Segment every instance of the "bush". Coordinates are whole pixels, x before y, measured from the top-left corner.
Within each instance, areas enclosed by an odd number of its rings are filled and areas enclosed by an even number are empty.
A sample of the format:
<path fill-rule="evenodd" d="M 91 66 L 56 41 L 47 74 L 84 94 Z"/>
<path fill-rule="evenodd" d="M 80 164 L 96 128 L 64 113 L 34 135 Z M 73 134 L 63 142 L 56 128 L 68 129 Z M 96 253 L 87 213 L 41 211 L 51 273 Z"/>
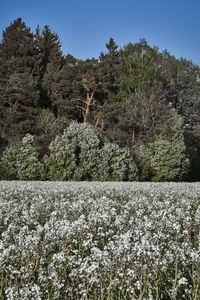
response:
<path fill-rule="evenodd" d="M 43 162 L 39 162 L 37 148 L 36 150 L 35 140 L 33 136 L 29 134 L 24 137 L 21 142 L 14 146 L 7 148 L 2 157 L 1 165 L 1 169 L 6 170 L 4 178 L 10 180 L 14 179 L 21 180 L 58 180 L 65 181 L 70 180 L 81 181 L 85 180 L 92 181 L 125 181 L 138 179 L 138 170 L 130 150 L 120 147 L 105 140 L 98 130 L 92 126 L 80 124 L 72 122 L 70 126 L 66 129 L 62 135 L 58 135 L 51 143 L 49 147 L 50 151 L 50 156 L 44 155 Z"/>
<path fill-rule="evenodd" d="M 106 142 L 98 131 L 90 125 L 79 124 L 75 122 L 72 122 L 68 129 L 65 131 L 63 135 L 57 136 L 55 140 L 49 146 L 51 152 L 50 156 L 45 158 L 45 164 L 47 171 L 47 178 L 51 180 L 123 180 L 136 179 L 137 168 L 129 151 L 124 149 L 120 149 L 117 145 Z"/>
<path fill-rule="evenodd" d="M 36 128 L 37 136 L 37 140 L 36 138 L 39 154 L 39 158 L 42 159 L 45 154 L 49 154 L 49 144 L 54 140 L 57 135 L 62 134 L 63 134 L 64 130 L 68 127 L 70 122 L 66 118 L 62 117 L 60 117 L 56 118 L 53 112 L 48 109 L 42 109 L 40 113 L 37 117 L 36 120 L 36 124 L 37 124 Z"/>
<path fill-rule="evenodd" d="M 183 127 L 183 123 L 182 118 L 174 111 L 176 110 L 171 110 L 169 119 L 160 133 L 155 134 L 147 145 L 142 145 L 138 148 L 137 152 L 139 157 L 141 170 L 141 180 L 162 181 L 182 181 L 189 168 L 189 161 L 186 155 L 186 147 L 184 142 Z"/>
<path fill-rule="evenodd" d="M 98 156 L 98 150 L 100 147 L 101 140 L 93 127 L 88 125 L 84 126 L 75 122 L 72 122 L 68 129 L 64 131 L 62 135 L 57 136 L 54 141 L 50 144 L 49 148 L 51 152 L 50 156 L 45 158 L 45 164 L 48 170 L 48 175 L 47 175 L 50 180 L 83 180 L 92 179 L 92 175 L 96 170 L 96 160 Z"/>
<path fill-rule="evenodd" d="M 41 165 L 38 160 L 38 154 L 36 148 L 34 144 L 34 136 L 27 134 L 22 140 L 21 142 L 14 146 L 14 145 L 6 149 L 2 155 L 1 164 L 2 167 L 5 172 L 4 179 L 11 180 L 11 179 L 28 180 L 35 180 L 40 178 L 40 173 Z"/>
<path fill-rule="evenodd" d="M 44 136 L 47 139 L 53 140 L 57 134 L 62 134 L 65 128 L 69 126 L 69 120 L 63 117 L 60 117 L 56 118 L 53 113 L 48 109 L 42 109 L 36 120 L 37 122 L 37 126 L 36 128 L 40 136 Z"/>
<path fill-rule="evenodd" d="M 137 180 L 138 178 L 138 170 L 132 155 L 131 154 L 130 150 L 125 148 L 120 148 L 118 145 L 110 143 L 106 143 L 103 147 L 100 153 L 100 157 L 97 174 L 97 180 L 108 181 L 128 181 Z"/>

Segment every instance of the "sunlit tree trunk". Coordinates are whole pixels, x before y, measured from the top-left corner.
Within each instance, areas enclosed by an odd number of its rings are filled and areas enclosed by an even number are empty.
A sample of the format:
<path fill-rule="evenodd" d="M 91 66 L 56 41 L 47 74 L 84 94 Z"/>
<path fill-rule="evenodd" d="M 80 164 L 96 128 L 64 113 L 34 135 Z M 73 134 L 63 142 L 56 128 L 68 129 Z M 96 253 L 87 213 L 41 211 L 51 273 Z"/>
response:
<path fill-rule="evenodd" d="M 88 116 L 89 115 L 90 107 L 90 106 L 94 106 L 95 104 L 94 97 L 93 99 L 94 95 L 94 92 L 91 93 L 91 96 L 89 92 L 87 92 L 87 98 L 85 102 L 84 100 L 84 102 L 86 106 L 84 114 L 84 119 L 83 124 L 86 125 Z"/>

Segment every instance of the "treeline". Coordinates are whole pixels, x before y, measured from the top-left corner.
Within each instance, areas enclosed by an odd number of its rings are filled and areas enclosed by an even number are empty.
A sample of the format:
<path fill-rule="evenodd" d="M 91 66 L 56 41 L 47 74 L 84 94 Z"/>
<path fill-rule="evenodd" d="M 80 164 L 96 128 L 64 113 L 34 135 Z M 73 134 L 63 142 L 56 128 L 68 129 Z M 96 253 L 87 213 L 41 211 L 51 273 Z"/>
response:
<path fill-rule="evenodd" d="M 101 52 L 98 59 L 93 58 L 84 60 L 78 59 L 70 54 L 63 56 L 58 35 L 52 32 L 47 25 L 42 30 L 38 27 L 34 34 L 19 17 L 4 30 L 0 48 L 0 135 L 1 179 L 82 180 L 152 180 L 156 181 L 185 180 L 191 181 L 200 180 L 200 68 L 192 62 L 184 59 L 177 59 L 166 51 L 161 52 L 155 47 L 151 48 L 145 40 L 140 40 L 137 44 L 129 43 L 120 49 L 111 38 L 106 45 L 107 52 Z M 96 171 L 91 174 L 91 163 Z M 90 171 L 87 169 L 89 161 Z M 108 163 L 111 167 L 108 171 Z"/>

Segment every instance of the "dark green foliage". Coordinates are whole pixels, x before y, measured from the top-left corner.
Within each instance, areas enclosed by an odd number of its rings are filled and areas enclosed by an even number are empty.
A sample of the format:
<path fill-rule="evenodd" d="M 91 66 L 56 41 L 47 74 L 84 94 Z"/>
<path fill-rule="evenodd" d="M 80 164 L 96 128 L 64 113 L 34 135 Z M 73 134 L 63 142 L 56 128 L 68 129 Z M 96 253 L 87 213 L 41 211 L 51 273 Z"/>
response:
<path fill-rule="evenodd" d="M 187 180 L 190 181 L 199 181 L 200 179 L 200 126 L 196 126 L 193 130 L 187 131 L 185 135 L 186 139 L 186 144 L 188 156 L 190 160 L 190 169 L 188 174 L 187 175 Z"/>
<path fill-rule="evenodd" d="M 166 104 L 171 107 L 175 108 L 176 110 L 181 116 L 184 122 L 184 129 L 185 133 L 187 150 L 191 163 L 191 170 L 187 180 L 200 180 L 200 163 L 199 159 L 200 145 L 200 138 L 198 132 L 200 121 L 200 68 L 193 63 L 182 58 L 178 60 L 173 56 L 172 56 L 166 51 L 161 55 L 161 59 L 160 63 L 162 72 L 163 80 L 163 90 L 165 94 Z"/>
<path fill-rule="evenodd" d="M 12 24 L 3 31 L 3 36 L 2 41 L 0 45 L 0 58 L 5 59 L 3 60 L 11 63 L 9 64 L 13 67 L 12 71 L 19 72 L 23 69 L 23 71 L 27 71 L 31 72 L 34 66 L 34 56 L 35 52 L 34 45 L 34 35 L 30 32 L 30 28 L 26 27 L 25 23 L 23 22 L 21 18 L 17 18 Z"/>
<path fill-rule="evenodd" d="M 35 65 L 36 68 L 42 79 L 49 70 L 49 74 L 53 73 L 53 71 L 58 71 L 62 66 L 64 61 L 62 53 L 60 49 L 61 47 L 58 35 L 56 33 L 52 33 L 49 27 L 50 26 L 45 26 L 43 30 L 40 30 L 39 26 L 36 30 L 35 39 L 35 44 L 37 51 L 37 53 Z"/>
<path fill-rule="evenodd" d="M 2 130 L 7 137 L 8 140 L 13 139 L 17 137 L 22 137 L 26 133 L 30 133 L 34 132 L 35 121 L 35 117 L 39 110 L 38 102 L 39 100 L 39 92 L 31 74 L 25 73 L 13 73 L 7 81 L 6 86 L 7 84 L 3 97 L 0 94 L 0 101 L 2 105 L 2 109 L 1 113 L 3 122 L 2 126 Z"/>
<path fill-rule="evenodd" d="M 40 106 L 45 107 L 52 108 L 52 97 L 56 91 L 54 82 L 54 78 L 61 69 L 63 65 L 64 59 L 62 53 L 60 49 L 61 47 L 58 36 L 57 34 L 51 32 L 50 28 L 46 25 L 41 32 L 38 26 L 35 36 L 35 46 L 37 50 L 37 54 L 35 56 L 35 64 L 34 73 L 38 81 L 38 87 L 40 91 Z"/>
<path fill-rule="evenodd" d="M 34 130 L 34 118 L 39 108 L 38 104 L 39 96 L 39 92 L 37 88 L 37 83 L 32 75 L 35 61 L 34 60 L 35 51 L 34 46 L 34 35 L 30 32 L 30 28 L 27 28 L 24 22 L 20 18 L 11 23 L 10 25 L 3 33 L 3 38 L 0 47 L 0 115 L 1 123 L 0 121 L 1 138 L 8 141 L 14 138 L 17 140 L 25 134 Z"/>
<path fill-rule="evenodd" d="M 98 74 L 100 79 L 103 91 L 105 95 L 108 100 L 112 100 L 115 95 L 117 94 L 119 81 L 120 73 L 121 69 L 120 64 L 120 58 L 119 54 L 118 47 L 112 38 L 110 38 L 109 43 L 105 44 L 108 51 L 107 53 L 100 52 L 99 61 L 100 61 Z"/>
<path fill-rule="evenodd" d="M 53 78 L 51 86 L 51 92 L 50 92 L 53 111 L 55 112 L 56 116 L 67 117 L 65 118 L 72 119 L 82 121 L 83 116 L 82 111 L 82 105 L 81 101 L 84 99 L 83 94 L 82 78 L 81 75 L 78 64 L 79 64 L 78 60 L 69 54 L 68 54 L 65 59 L 63 67 L 59 71 L 52 74 Z"/>
<path fill-rule="evenodd" d="M 49 148 L 48 148 L 51 141 L 55 139 L 56 136 L 62 134 L 64 131 L 69 125 L 70 121 L 64 117 L 60 117 L 60 116 L 56 118 L 54 114 L 48 109 L 42 109 L 40 113 L 40 114 L 37 115 L 36 120 L 36 125 L 35 127 L 37 136 L 37 140 L 38 150 L 40 154 L 40 158 L 42 158 L 45 154 L 49 154 Z"/>
<path fill-rule="evenodd" d="M 102 100 L 97 102 L 96 117 L 97 122 L 98 120 L 98 126 L 104 130 L 108 136 L 112 137 L 112 130 L 113 126 L 117 119 L 116 117 L 120 110 L 119 102 L 117 98 L 118 87 L 120 80 L 121 67 L 120 62 L 121 61 L 118 49 L 118 47 L 112 38 L 110 38 L 109 43 L 106 44 L 107 52 L 105 53 L 101 52 L 99 58 L 99 63 L 98 74 L 100 85 L 101 90 L 100 99 Z"/>

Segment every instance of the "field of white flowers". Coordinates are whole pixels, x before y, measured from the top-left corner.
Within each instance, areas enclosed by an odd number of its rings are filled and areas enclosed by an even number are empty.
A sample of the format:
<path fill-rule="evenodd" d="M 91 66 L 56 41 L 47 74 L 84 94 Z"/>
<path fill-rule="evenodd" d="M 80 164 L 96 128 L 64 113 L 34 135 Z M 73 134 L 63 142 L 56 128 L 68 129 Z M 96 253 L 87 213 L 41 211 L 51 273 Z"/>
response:
<path fill-rule="evenodd" d="M 62 299 L 117 299 L 155 300 L 166 299 L 188 299 L 195 300 L 200 299 L 200 183 L 152 183 L 90 182 L 8 182 L 1 181 L 0 186 L 0 299 L 20 300 L 31 299 Z"/>

